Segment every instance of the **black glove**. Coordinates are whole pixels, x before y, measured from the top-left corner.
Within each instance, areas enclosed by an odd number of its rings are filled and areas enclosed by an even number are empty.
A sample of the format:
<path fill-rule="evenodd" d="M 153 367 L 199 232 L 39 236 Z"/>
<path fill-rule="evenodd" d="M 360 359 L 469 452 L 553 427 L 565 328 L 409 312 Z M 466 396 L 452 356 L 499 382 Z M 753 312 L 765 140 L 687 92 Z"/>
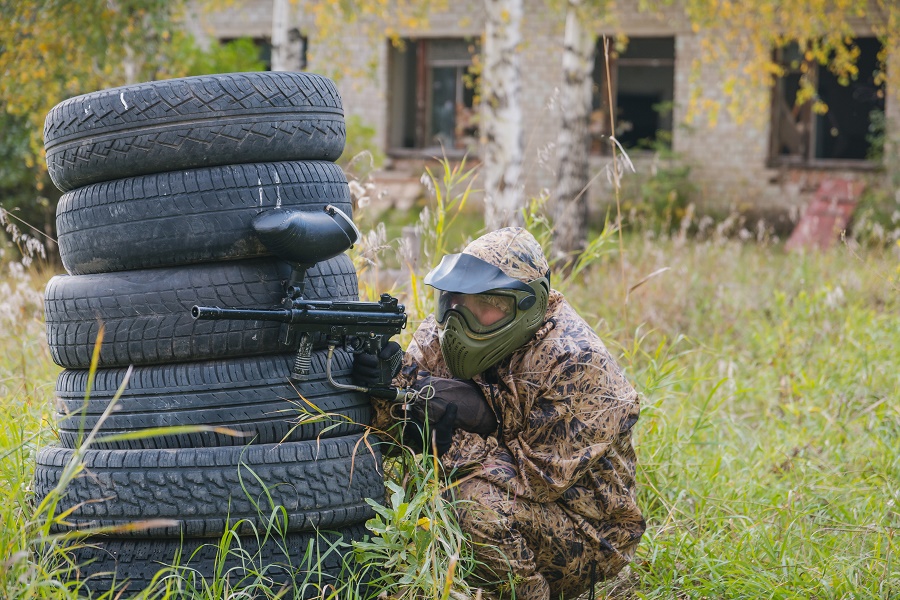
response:
<path fill-rule="evenodd" d="M 455 404 L 449 403 L 446 408 L 444 415 L 437 421 L 434 428 L 435 450 L 438 457 L 442 456 L 449 448 L 452 442 L 452 438 L 455 431 L 455 423 L 458 410 Z"/>
<path fill-rule="evenodd" d="M 412 412 L 418 421 L 422 422 L 427 417 L 433 429 L 437 427 L 437 423 L 444 415 L 450 405 L 459 410 L 454 427 L 485 436 L 493 434 L 497 428 L 497 422 L 494 413 L 486 401 L 479 386 L 470 380 L 448 379 L 430 376 L 427 372 L 420 372 L 416 381 L 412 384 L 412 388 L 421 393 L 420 401 L 414 404 Z"/>
<path fill-rule="evenodd" d="M 386 387 L 390 385 L 393 378 L 399 372 L 403 358 L 403 350 L 397 342 L 390 341 L 380 350 L 377 356 L 366 353 L 355 354 L 352 372 L 352 378 L 359 385 L 363 387 Z"/>
<path fill-rule="evenodd" d="M 456 427 L 455 422 L 457 417 L 458 407 L 452 403 L 448 403 L 442 416 L 431 428 L 426 429 L 423 423 L 414 418 L 407 421 L 403 424 L 403 444 L 417 453 L 423 452 L 423 448 L 432 448 L 431 435 L 434 439 L 434 447 L 438 457 L 442 456 L 450 447 Z M 426 440 L 426 433 L 430 436 Z"/>

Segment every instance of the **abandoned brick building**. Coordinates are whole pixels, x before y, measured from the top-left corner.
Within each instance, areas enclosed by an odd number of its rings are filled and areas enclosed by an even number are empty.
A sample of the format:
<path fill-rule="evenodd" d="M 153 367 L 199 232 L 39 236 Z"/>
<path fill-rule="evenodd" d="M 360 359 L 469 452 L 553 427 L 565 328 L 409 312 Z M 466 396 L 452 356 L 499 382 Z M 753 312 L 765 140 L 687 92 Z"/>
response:
<path fill-rule="evenodd" d="M 619 15 L 616 30 L 596 31 L 597 35 L 623 33 L 630 39 L 626 49 L 610 61 L 610 81 L 616 107 L 617 135 L 642 174 L 651 171 L 659 156 L 646 148 L 663 145 L 681 163 L 689 166 L 696 204 L 714 209 L 783 214 L 804 205 L 823 178 L 836 177 L 882 183 L 890 178 L 890 146 L 881 143 L 900 134 L 900 98 L 894 88 L 875 79 L 880 42 L 861 26 L 857 39 L 859 76 L 846 87 L 824 67 L 815 74 L 816 91 L 831 107 L 825 115 L 795 105 L 800 57 L 793 46 L 773 50 L 788 70 L 772 87 L 755 89 L 757 113 L 739 122 L 723 112 L 714 124 L 687 121 L 687 106 L 698 85 L 711 100 L 726 101 L 721 68 L 707 62 L 695 71 L 695 60 L 702 55 L 704 32 L 694 30 L 677 3 L 660 14 L 629 12 Z M 395 31 L 403 43 L 399 48 L 386 36 L 374 40 L 355 25 L 318 37 L 300 2 L 290 15 L 297 67 L 337 77 L 347 116 L 375 130 L 374 143 L 387 159 L 378 177 L 388 187 L 416 186 L 424 161 L 444 151 L 451 157 L 478 156 L 477 109 L 467 77 L 483 31 L 483 1 L 462 0 L 429 15 L 427 26 Z M 529 195 L 553 188 L 555 163 L 552 147 L 557 138 L 559 116 L 553 100 L 561 80 L 564 16 L 541 0 L 525 0 L 524 22 L 525 42 L 521 50 L 522 94 L 526 144 L 524 188 Z M 272 32 L 273 0 L 246 0 L 217 13 L 203 13 L 198 19 L 198 32 L 221 40 L 249 35 L 265 49 Z M 592 166 L 597 173 L 609 159 L 601 137 L 608 134 L 605 66 L 601 58 L 595 70 Z M 594 205 L 610 196 L 609 183 L 601 176 L 589 190 Z"/>

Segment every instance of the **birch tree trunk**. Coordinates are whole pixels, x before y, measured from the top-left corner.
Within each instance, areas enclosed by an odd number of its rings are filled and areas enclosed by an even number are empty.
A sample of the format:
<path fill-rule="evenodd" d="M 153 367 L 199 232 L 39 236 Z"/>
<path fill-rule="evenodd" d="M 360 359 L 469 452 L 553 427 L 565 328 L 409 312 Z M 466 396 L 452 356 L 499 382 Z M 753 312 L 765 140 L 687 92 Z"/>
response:
<path fill-rule="evenodd" d="M 184 22 L 184 28 L 194 39 L 198 48 L 204 52 L 208 52 L 211 45 L 211 35 L 204 29 L 199 12 L 202 8 L 195 2 L 190 2 L 185 7 Z"/>
<path fill-rule="evenodd" d="M 563 82 L 560 94 L 561 121 L 557 149 L 559 163 L 554 216 L 554 251 L 559 254 L 577 253 L 584 248 L 587 236 L 589 169 L 589 151 L 590 145 L 589 122 L 592 105 L 592 77 L 594 66 L 594 38 L 591 32 L 583 26 L 577 10 L 582 0 L 568 0 L 564 39 L 563 70 Z"/>
<path fill-rule="evenodd" d="M 140 70 L 140 65 L 133 47 L 129 44 L 124 46 L 125 56 L 122 61 L 122 67 L 124 76 L 125 84 L 130 85 L 138 82 L 138 74 Z"/>
<path fill-rule="evenodd" d="M 522 41 L 523 0 L 485 0 L 487 20 L 485 29 L 482 106 L 483 169 L 485 174 L 485 223 L 489 230 L 522 223 L 523 219 L 520 210 L 524 204 L 521 179 L 524 149 L 522 114 L 520 101 L 521 75 L 517 51 Z"/>
<path fill-rule="evenodd" d="M 300 71 L 300 46 L 293 41 L 290 34 L 291 24 L 291 5 L 290 0 L 272 0 L 272 71 Z"/>

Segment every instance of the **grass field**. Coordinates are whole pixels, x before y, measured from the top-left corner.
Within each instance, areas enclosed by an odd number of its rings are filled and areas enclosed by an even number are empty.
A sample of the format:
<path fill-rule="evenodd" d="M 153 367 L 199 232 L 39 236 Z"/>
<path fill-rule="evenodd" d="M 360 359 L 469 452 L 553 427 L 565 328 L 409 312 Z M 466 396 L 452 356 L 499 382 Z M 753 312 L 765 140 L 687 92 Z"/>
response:
<path fill-rule="evenodd" d="M 601 245 L 596 259 L 581 272 L 555 281 L 604 339 L 642 395 L 643 413 L 635 431 L 639 461 L 640 502 L 649 526 L 630 570 L 598 590 L 599 598 L 900 598 L 900 401 L 900 294 L 897 250 L 837 248 L 826 253 L 786 254 L 777 242 L 758 243 L 713 236 L 704 240 L 655 239 L 634 235 L 626 237 L 623 259 L 612 236 Z M 56 372 L 45 345 L 41 302 L 42 286 L 51 273 L 5 266 L 0 281 L 0 443 L 0 596 L 7 598 L 72 598 L 74 593 L 53 583 L 52 543 L 46 551 L 46 513 L 35 513 L 30 490 L 36 448 L 53 442 L 52 405 Z M 627 295 L 624 290 L 657 273 Z"/>

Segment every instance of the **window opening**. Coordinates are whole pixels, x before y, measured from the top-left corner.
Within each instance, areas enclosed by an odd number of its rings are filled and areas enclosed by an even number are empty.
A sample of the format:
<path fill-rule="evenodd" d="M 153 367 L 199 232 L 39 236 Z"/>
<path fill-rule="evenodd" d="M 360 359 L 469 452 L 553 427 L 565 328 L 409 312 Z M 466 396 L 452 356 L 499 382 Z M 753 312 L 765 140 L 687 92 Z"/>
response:
<path fill-rule="evenodd" d="M 609 111 L 609 89 L 611 85 L 615 106 L 616 138 L 624 148 L 651 148 L 659 144 L 670 145 L 672 129 L 672 108 L 674 97 L 675 44 L 674 37 L 631 37 L 624 50 L 610 49 L 610 81 L 607 81 L 605 55 L 602 37 L 598 42 L 595 54 L 593 101 L 590 127 L 592 140 L 592 152 L 608 154 L 610 146 L 606 139 L 610 134 Z"/>
<path fill-rule="evenodd" d="M 852 41 L 859 52 L 856 62 L 859 75 L 843 82 L 831 69 L 803 56 L 797 42 L 776 50 L 775 59 L 784 69 L 784 75 L 776 80 L 773 91 L 770 154 L 772 161 L 779 164 L 811 164 L 820 161 L 860 161 L 877 160 L 883 150 L 883 138 L 885 91 L 879 58 L 882 48 L 881 43 L 875 38 L 858 38 Z M 799 104 L 796 100 L 804 77 L 813 87 L 814 97 Z"/>

